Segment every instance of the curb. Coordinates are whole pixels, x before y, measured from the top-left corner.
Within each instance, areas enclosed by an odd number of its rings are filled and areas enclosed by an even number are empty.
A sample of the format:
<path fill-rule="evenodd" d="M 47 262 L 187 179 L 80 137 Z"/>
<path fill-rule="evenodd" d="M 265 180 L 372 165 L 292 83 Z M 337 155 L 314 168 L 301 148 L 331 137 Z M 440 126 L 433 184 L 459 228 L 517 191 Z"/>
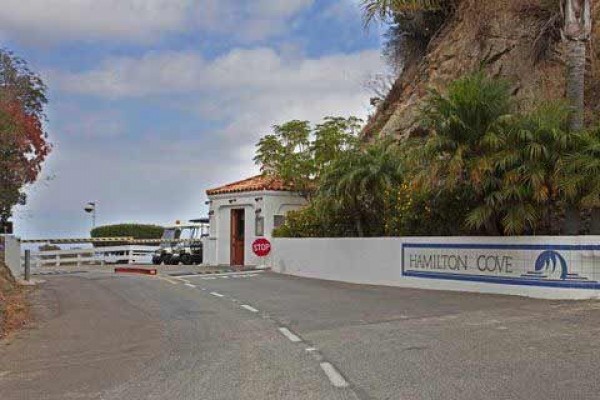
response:
<path fill-rule="evenodd" d="M 114 268 L 114 272 L 117 273 L 131 273 L 135 274 L 152 275 L 157 275 L 157 270 L 155 269 L 133 268 L 127 267 L 116 267 L 118 268 Z"/>

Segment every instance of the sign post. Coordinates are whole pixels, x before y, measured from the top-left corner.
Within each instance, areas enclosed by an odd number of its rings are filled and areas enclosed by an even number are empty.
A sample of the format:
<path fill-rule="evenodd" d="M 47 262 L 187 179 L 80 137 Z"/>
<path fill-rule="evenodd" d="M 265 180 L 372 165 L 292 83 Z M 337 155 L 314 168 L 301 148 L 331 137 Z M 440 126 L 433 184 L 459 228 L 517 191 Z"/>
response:
<path fill-rule="evenodd" d="M 254 253 L 261 261 L 261 265 L 258 266 L 259 269 L 266 269 L 265 262 L 264 264 L 264 259 L 270 254 L 271 250 L 271 243 L 265 238 L 259 238 L 254 241 L 252 245 L 252 249 Z"/>

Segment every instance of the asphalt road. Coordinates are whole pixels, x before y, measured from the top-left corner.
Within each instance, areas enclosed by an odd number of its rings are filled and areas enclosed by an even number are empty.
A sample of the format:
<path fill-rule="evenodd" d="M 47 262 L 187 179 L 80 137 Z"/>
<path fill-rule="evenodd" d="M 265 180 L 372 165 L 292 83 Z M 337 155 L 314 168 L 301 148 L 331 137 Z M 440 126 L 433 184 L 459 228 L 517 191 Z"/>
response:
<path fill-rule="evenodd" d="M 360 286 L 288 277 L 269 273 L 248 275 L 173 277 L 115 276 L 103 272 L 51 277 L 35 294 L 37 323 L 7 343 L 0 344 L 0 396 L 1 400 L 24 399 L 553 399 L 596 399 L 600 386 L 600 303 L 545 301 L 513 297 Z"/>

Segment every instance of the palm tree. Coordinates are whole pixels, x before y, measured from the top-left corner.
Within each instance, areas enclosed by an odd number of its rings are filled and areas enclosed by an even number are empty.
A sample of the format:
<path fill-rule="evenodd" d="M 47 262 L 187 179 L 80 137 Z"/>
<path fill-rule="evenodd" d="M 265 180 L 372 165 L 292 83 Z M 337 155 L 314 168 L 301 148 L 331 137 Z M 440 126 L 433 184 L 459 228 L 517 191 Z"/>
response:
<path fill-rule="evenodd" d="M 365 25 L 371 23 L 374 19 L 378 19 L 385 22 L 389 17 L 395 13 L 435 10 L 440 9 L 454 2 L 454 0 L 362 0 L 362 4 L 364 15 Z"/>
<path fill-rule="evenodd" d="M 562 4 L 565 19 L 563 31 L 563 37 L 566 43 L 567 51 L 567 66 L 566 89 L 567 99 L 571 108 L 572 113 L 569 122 L 569 128 L 574 131 L 579 131 L 583 129 L 584 121 L 584 100 L 585 78 L 586 54 L 586 45 L 590 38 L 592 26 L 591 13 L 591 0 L 562 0 Z"/>
<path fill-rule="evenodd" d="M 359 149 L 348 152 L 333 162 L 322 176 L 319 191 L 319 196 L 332 199 L 339 209 L 345 210 L 353 216 L 355 223 L 356 234 L 360 237 L 367 235 L 382 234 L 383 224 L 383 210 L 387 193 L 389 189 L 402 183 L 402 176 L 401 159 L 398 154 L 398 146 L 390 141 L 383 141 L 369 146 L 363 150 Z"/>
<path fill-rule="evenodd" d="M 486 135 L 483 141 L 487 147 L 487 164 L 492 166 L 484 176 L 482 187 L 486 189 L 483 201 L 469 216 L 467 222 L 470 227 L 479 228 L 490 223 L 490 218 L 498 218 L 504 234 L 510 235 L 528 233 L 549 233 L 558 234 L 565 205 L 561 185 L 561 172 L 567 156 L 577 147 L 578 135 L 566 129 L 569 110 L 560 104 L 549 104 L 540 107 L 533 112 L 524 116 L 514 117 L 505 120 Z"/>
<path fill-rule="evenodd" d="M 485 151 L 483 138 L 503 120 L 513 112 L 514 105 L 508 84 L 504 81 L 487 78 L 483 72 L 478 72 L 454 81 L 449 85 L 447 95 L 433 90 L 426 100 L 421 116 L 425 128 L 431 132 L 420 148 L 416 148 L 410 155 L 416 175 L 415 179 L 417 183 L 430 189 L 444 188 L 451 191 L 460 186 L 479 182 L 483 167 L 480 159 Z"/>
<path fill-rule="evenodd" d="M 581 133 L 579 136 L 581 140 L 581 148 L 566 159 L 561 186 L 569 198 L 577 200 L 582 208 L 587 209 L 596 208 L 600 207 L 600 134 L 598 131 L 589 133 Z"/>

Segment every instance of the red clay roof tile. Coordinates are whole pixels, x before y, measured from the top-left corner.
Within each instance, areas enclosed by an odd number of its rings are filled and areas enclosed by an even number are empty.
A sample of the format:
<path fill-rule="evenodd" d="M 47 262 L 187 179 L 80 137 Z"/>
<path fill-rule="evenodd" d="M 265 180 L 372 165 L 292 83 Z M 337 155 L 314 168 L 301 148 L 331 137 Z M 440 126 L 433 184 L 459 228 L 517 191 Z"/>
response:
<path fill-rule="evenodd" d="M 210 196 L 213 195 L 231 193 L 255 191 L 267 190 L 272 191 L 292 191 L 291 187 L 285 185 L 283 181 L 279 178 L 267 175 L 258 175 L 249 178 L 228 184 L 215 188 L 207 190 L 206 194 Z"/>

